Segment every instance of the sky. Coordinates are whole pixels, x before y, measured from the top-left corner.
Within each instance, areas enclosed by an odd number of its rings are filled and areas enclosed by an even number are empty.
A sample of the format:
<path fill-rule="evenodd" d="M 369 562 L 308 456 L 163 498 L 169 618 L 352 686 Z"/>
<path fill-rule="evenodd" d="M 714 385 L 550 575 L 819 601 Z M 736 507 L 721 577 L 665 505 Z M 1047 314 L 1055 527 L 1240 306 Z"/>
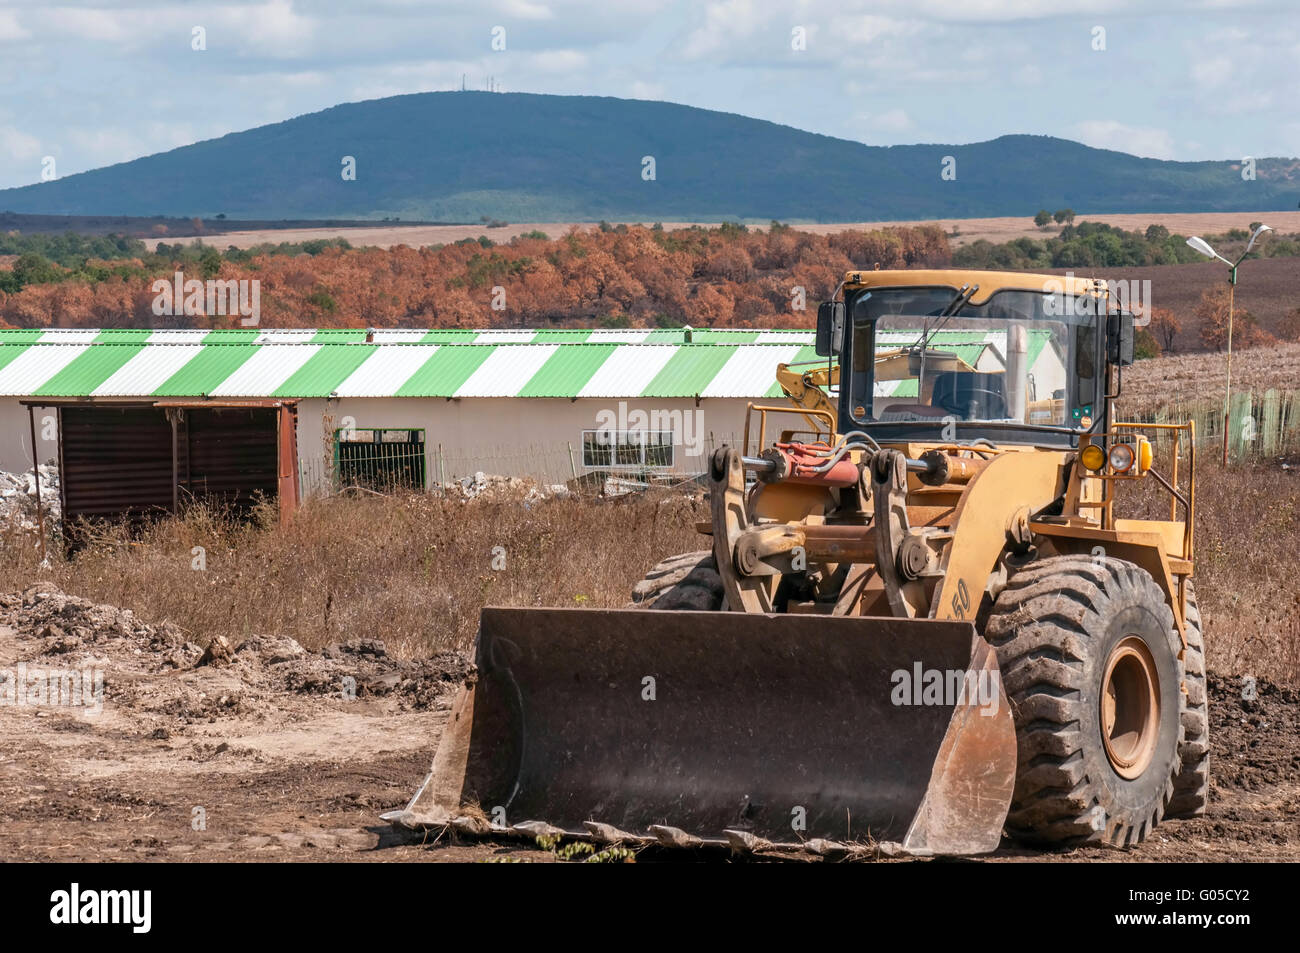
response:
<path fill-rule="evenodd" d="M 977 142 L 1012 133 L 1046 134 L 1154 158 L 1191 160 L 1300 155 L 1300 0 L 693 0 L 262 0 L 207 2 L 0 0 L 0 188 L 40 182 L 44 168 L 64 176 L 349 102 L 414 92 L 468 88 L 663 100 L 745 115 L 873 145 Z"/>

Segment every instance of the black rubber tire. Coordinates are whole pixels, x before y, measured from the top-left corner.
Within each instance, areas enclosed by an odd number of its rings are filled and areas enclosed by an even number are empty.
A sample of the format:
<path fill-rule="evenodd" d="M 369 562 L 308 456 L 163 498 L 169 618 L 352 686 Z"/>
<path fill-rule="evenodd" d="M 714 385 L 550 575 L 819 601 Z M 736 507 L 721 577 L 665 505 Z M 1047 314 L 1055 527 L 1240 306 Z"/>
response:
<path fill-rule="evenodd" d="M 724 590 L 712 551 L 701 551 L 672 556 L 658 563 L 633 590 L 631 607 L 662 610 L 722 610 L 724 602 Z"/>
<path fill-rule="evenodd" d="M 1147 572 L 1129 562 L 1102 556 L 1064 556 L 1039 559 L 1012 577 L 995 602 L 984 634 L 997 652 L 1003 683 L 1012 707 L 1018 746 L 1017 776 L 1005 832 L 1022 843 L 1062 847 L 1092 843 L 1129 847 L 1143 841 L 1163 818 L 1172 796 L 1182 730 L 1180 640 L 1162 591 Z M 1157 680 L 1161 714 L 1152 757 L 1143 773 L 1129 781 L 1116 772 L 1106 754 L 1101 730 L 1101 698 L 1106 664 L 1114 647 L 1130 635 L 1140 637 L 1152 659 Z"/>
<path fill-rule="evenodd" d="M 1188 818 L 1204 815 L 1208 803 L 1210 766 L 1210 748 L 1206 664 L 1202 621 L 1191 580 L 1187 581 L 1186 611 L 1187 649 L 1184 662 L 1184 680 L 1187 690 L 1182 717 L 1183 739 L 1179 747 L 1180 769 L 1174 781 L 1174 795 L 1165 815 L 1169 818 Z"/>

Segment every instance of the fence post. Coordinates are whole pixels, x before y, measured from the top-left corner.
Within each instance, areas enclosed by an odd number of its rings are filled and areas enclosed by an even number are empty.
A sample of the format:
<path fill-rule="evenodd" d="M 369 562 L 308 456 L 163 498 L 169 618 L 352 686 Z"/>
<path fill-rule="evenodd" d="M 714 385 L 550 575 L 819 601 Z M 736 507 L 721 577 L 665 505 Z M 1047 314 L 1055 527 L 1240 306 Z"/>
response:
<path fill-rule="evenodd" d="M 1253 432 L 1248 435 L 1253 439 L 1247 440 L 1247 426 L 1253 429 L 1252 406 L 1252 398 L 1250 390 L 1233 394 L 1233 406 L 1229 421 L 1230 444 L 1238 463 L 1243 462 L 1248 458 L 1248 444 L 1252 443 L 1255 436 Z M 1231 431 L 1235 422 L 1235 434 Z M 1247 420 L 1252 421 L 1248 426 Z"/>

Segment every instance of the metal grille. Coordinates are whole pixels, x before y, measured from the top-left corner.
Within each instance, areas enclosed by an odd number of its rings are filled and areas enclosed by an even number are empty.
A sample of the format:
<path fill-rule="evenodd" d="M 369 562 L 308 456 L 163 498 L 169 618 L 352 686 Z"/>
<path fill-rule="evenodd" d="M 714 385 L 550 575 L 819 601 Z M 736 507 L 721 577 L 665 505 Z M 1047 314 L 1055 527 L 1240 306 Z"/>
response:
<path fill-rule="evenodd" d="M 595 430 L 583 432 L 583 466 L 590 468 L 610 467 L 653 468 L 671 468 L 674 463 L 674 434 L 670 431 L 618 431 Z"/>
<path fill-rule="evenodd" d="M 425 435 L 423 430 L 366 429 L 336 430 L 335 441 L 335 471 L 338 483 L 343 487 L 356 486 L 379 491 L 398 489 L 423 489 L 426 485 Z"/>

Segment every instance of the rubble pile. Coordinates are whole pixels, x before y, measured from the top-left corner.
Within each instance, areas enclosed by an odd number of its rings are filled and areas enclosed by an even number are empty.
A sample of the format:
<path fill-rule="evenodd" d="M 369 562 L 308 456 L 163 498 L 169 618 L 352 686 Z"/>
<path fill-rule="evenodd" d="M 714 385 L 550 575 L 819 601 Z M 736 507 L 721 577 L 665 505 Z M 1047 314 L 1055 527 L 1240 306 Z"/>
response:
<path fill-rule="evenodd" d="M 31 470 L 18 473 L 0 471 L 0 521 L 15 520 L 25 529 L 37 528 L 37 517 L 36 474 Z M 41 505 L 47 529 L 56 526 L 61 519 L 58 468 L 51 463 L 38 466 Z"/>

